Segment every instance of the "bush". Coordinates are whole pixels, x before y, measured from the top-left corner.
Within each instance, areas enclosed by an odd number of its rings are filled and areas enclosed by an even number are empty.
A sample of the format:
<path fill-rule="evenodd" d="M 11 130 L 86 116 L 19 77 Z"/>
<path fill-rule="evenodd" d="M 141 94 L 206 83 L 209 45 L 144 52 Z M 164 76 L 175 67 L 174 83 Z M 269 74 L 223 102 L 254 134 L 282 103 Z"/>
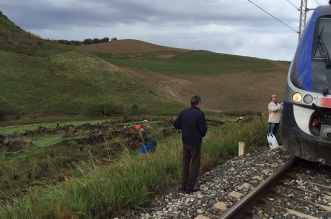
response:
<path fill-rule="evenodd" d="M 109 40 L 109 38 L 107 37 L 105 37 L 99 41 L 104 42 L 108 42 Z"/>
<path fill-rule="evenodd" d="M 94 38 L 93 41 L 94 44 L 99 43 L 100 43 L 100 40 L 98 38 Z"/>
<path fill-rule="evenodd" d="M 91 39 L 85 39 L 83 42 L 83 44 L 87 45 L 88 44 L 92 44 L 93 42 L 93 40 Z"/>

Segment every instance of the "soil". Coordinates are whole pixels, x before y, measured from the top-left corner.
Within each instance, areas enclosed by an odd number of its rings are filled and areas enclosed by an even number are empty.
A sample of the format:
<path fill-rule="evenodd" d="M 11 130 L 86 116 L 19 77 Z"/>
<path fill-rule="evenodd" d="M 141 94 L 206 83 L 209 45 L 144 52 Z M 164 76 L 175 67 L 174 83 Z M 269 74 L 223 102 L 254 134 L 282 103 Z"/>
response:
<path fill-rule="evenodd" d="M 18 133 L 16 132 L 12 134 L 2 135 L 0 133 L 0 145 L 8 152 L 14 152 L 33 147 L 37 147 L 32 142 L 28 140 L 34 137 L 37 137 L 61 135 L 63 140 L 54 144 L 49 145 L 47 146 L 55 147 L 64 145 L 69 146 L 75 146 L 94 145 L 101 144 L 116 138 L 124 139 L 123 143 L 131 150 L 139 149 L 141 146 L 147 142 L 152 141 L 156 144 L 156 140 L 150 137 L 150 130 L 158 130 L 160 138 L 168 136 L 174 133 L 180 132 L 172 127 L 173 118 L 169 118 L 158 122 L 152 126 L 147 123 L 128 125 L 117 125 L 126 122 L 131 122 L 128 120 L 111 120 L 93 125 L 87 123 L 78 126 L 68 125 L 58 126 L 55 128 L 47 128 L 43 126 L 39 126 L 36 130 L 29 130 Z M 223 122 L 215 120 L 207 120 L 207 124 L 210 126 L 215 126 L 222 125 Z"/>
<path fill-rule="evenodd" d="M 168 76 L 142 69 L 122 68 L 128 73 L 140 81 L 143 85 L 147 87 L 153 92 L 168 99 L 181 102 L 185 104 L 189 104 L 190 98 L 195 95 L 199 95 L 202 99 L 202 107 L 211 111 L 215 111 L 219 112 L 226 111 L 237 111 L 250 110 L 262 112 L 267 112 L 267 105 L 270 101 L 269 97 L 272 93 L 276 93 L 280 97 L 284 96 L 284 91 L 287 75 L 287 71 L 260 74 L 262 73 L 246 73 L 226 74 L 206 77 L 202 76 Z"/>

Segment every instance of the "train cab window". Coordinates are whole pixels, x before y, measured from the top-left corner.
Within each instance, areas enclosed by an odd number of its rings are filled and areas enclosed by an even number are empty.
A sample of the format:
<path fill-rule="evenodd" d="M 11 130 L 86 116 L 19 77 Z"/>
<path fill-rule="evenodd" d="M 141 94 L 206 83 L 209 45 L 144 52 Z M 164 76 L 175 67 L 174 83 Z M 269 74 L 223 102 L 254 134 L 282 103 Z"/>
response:
<path fill-rule="evenodd" d="M 320 18 L 318 21 L 318 26 L 316 30 L 314 44 L 314 60 L 326 61 L 325 62 L 328 67 L 329 66 L 331 65 L 331 57 L 330 59 L 331 51 L 331 17 L 326 17 L 328 18 Z"/>

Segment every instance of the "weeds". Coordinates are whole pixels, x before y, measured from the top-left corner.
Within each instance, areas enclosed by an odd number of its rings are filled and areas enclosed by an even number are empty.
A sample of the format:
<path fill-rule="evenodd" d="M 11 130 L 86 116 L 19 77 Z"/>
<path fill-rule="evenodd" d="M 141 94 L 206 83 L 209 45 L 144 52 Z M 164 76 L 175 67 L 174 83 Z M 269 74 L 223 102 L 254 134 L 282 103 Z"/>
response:
<path fill-rule="evenodd" d="M 181 142 L 180 134 L 176 134 L 160 140 L 156 152 L 144 154 L 131 153 L 127 150 L 123 150 L 118 158 L 107 163 L 101 164 L 92 158 L 89 162 L 81 162 L 76 164 L 78 168 L 80 177 L 73 177 L 66 179 L 61 183 L 56 186 L 50 186 L 47 190 L 39 191 L 33 188 L 24 198 L 14 199 L 14 204 L 1 205 L 0 210 L 0 218 L 19 218 L 24 215 L 24 218 L 102 218 L 109 217 L 116 214 L 123 214 L 126 209 L 139 209 L 145 207 L 156 193 L 165 191 L 167 189 L 176 187 L 180 183 L 181 173 Z M 266 130 L 265 120 L 257 119 L 252 122 L 244 124 L 227 124 L 216 127 L 210 127 L 203 144 L 202 172 L 208 171 L 216 165 L 221 164 L 237 155 L 238 149 L 238 142 L 242 141 L 246 142 L 246 153 L 264 143 Z"/>

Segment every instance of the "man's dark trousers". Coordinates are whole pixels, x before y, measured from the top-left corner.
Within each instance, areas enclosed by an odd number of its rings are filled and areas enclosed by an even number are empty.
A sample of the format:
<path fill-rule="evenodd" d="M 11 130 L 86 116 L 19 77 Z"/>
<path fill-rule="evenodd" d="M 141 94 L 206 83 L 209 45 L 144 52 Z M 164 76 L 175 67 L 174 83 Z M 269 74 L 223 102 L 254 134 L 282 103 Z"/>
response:
<path fill-rule="evenodd" d="M 201 154 L 201 145 L 199 146 L 192 146 L 185 144 L 183 146 L 183 164 L 182 187 L 187 190 L 189 190 L 193 189 L 197 181 L 197 179 L 199 175 L 200 170 Z"/>

